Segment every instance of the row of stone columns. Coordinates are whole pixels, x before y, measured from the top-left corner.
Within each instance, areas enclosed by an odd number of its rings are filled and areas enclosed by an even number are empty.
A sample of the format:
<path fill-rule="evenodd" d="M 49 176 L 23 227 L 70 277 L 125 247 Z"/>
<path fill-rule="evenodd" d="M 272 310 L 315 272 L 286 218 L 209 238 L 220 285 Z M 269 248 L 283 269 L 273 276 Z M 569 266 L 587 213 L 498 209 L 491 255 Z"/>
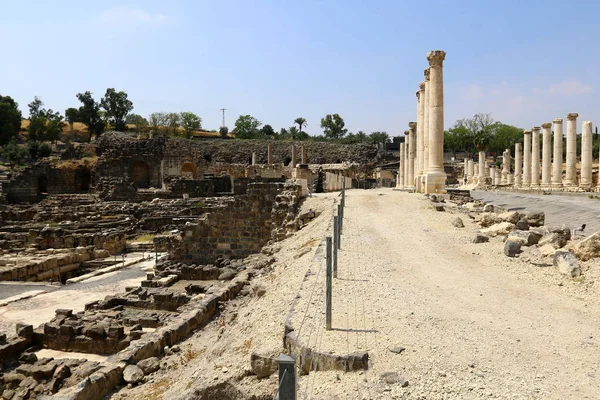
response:
<path fill-rule="evenodd" d="M 401 159 L 397 187 L 411 189 L 424 193 L 445 193 L 446 176 L 443 165 L 444 128 L 443 79 L 443 62 L 445 58 L 445 52 L 440 50 L 433 50 L 426 55 L 430 66 L 424 72 L 424 81 L 419 83 L 419 89 L 416 93 L 417 101 L 417 121 L 409 123 L 409 130 L 405 132 L 405 142 L 401 148 L 400 155 Z"/>

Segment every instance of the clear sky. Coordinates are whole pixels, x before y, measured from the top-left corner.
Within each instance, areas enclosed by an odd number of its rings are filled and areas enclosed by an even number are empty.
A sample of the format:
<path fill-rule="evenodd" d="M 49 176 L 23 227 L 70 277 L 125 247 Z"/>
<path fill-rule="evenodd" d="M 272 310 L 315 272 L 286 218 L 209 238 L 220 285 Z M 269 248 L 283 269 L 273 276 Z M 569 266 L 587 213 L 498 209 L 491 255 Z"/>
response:
<path fill-rule="evenodd" d="M 446 128 L 457 119 L 485 111 L 498 120 L 528 129 L 575 111 L 585 120 L 600 124 L 597 98 L 600 79 L 600 1 L 514 0 L 379 1 L 339 0 L 255 0 L 84 1 L 0 0 L 0 94 L 15 97 L 24 115 L 35 94 L 49 107 L 62 112 L 68 107 L 79 106 L 75 93 L 91 90 L 99 100 L 108 86 L 127 92 L 134 103 L 134 112 L 146 116 L 153 111 L 193 111 L 202 117 L 204 129 L 218 129 L 221 119 L 220 108 L 227 108 L 226 121 L 230 129 L 239 114 L 250 114 L 277 129 L 291 126 L 296 117 L 306 117 L 310 134 L 320 134 L 320 118 L 329 113 L 340 113 L 350 131 L 386 131 L 392 135 L 401 134 L 416 117 L 416 91 L 428 64 L 425 57 L 428 50 L 441 49 L 447 52 L 444 68 Z"/>

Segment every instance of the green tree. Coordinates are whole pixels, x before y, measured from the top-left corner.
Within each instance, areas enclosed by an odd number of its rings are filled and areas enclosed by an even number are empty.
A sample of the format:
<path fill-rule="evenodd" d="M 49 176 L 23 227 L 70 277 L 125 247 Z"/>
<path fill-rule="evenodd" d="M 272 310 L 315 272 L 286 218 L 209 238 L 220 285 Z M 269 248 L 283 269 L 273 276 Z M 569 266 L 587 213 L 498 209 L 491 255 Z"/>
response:
<path fill-rule="evenodd" d="M 105 95 L 101 100 L 100 105 L 105 111 L 110 124 L 118 131 L 122 131 L 125 130 L 125 119 L 127 115 L 133 108 L 133 103 L 129 100 L 126 92 L 122 91 L 117 92 L 114 88 L 107 88 Z"/>
<path fill-rule="evenodd" d="M 451 152 L 456 158 L 456 153 L 460 151 L 464 151 L 472 154 L 475 148 L 472 136 L 468 129 L 464 126 L 455 124 L 454 126 L 444 133 L 444 145 L 445 151 Z"/>
<path fill-rule="evenodd" d="M 140 133 L 144 131 L 145 131 L 149 124 L 148 120 L 140 115 L 138 114 L 128 114 L 125 120 L 125 123 L 134 125 L 135 127 L 136 132 Z"/>
<path fill-rule="evenodd" d="M 305 118 L 301 117 L 299 117 L 295 119 L 294 123 L 298 125 L 298 130 L 301 134 L 302 132 L 302 128 L 306 127 L 307 126 L 307 122 Z"/>
<path fill-rule="evenodd" d="M 252 139 L 256 138 L 260 136 L 259 127 L 263 124 L 251 115 L 240 115 L 236 121 L 234 130 L 236 138 L 241 139 Z"/>
<path fill-rule="evenodd" d="M 229 132 L 229 130 L 227 126 L 221 126 L 219 130 L 220 135 L 224 138 L 226 138 Z"/>
<path fill-rule="evenodd" d="M 28 129 L 28 139 L 31 141 L 41 140 L 56 141 L 59 139 L 63 126 L 62 117 L 59 112 L 55 112 L 51 109 L 44 109 L 44 103 L 36 96 L 32 102 L 28 104 L 30 117 L 29 115 L 30 123 Z"/>
<path fill-rule="evenodd" d="M 72 107 L 65 110 L 65 119 L 68 123 L 70 128 L 70 132 L 72 135 L 74 128 L 74 124 L 75 122 L 79 122 L 79 114 L 77 109 Z"/>
<path fill-rule="evenodd" d="M 0 95 L 0 145 L 7 144 L 11 139 L 16 138 L 20 130 L 22 115 L 18 107 L 18 103 L 13 100 L 10 96 L 4 96 Z"/>
<path fill-rule="evenodd" d="M 343 119 L 337 114 L 329 114 L 321 119 L 321 128 L 323 129 L 325 137 L 332 139 L 342 139 L 347 132 L 347 129 L 345 129 L 345 124 Z"/>
<path fill-rule="evenodd" d="M 180 115 L 181 125 L 184 131 L 186 138 L 191 138 L 194 131 L 201 129 L 201 123 L 202 121 L 200 117 L 195 114 L 191 112 L 181 112 Z"/>
<path fill-rule="evenodd" d="M 166 131 L 167 123 L 167 113 L 163 112 L 155 112 L 150 114 L 149 119 L 149 124 L 154 134 L 158 134 L 162 131 Z"/>
<path fill-rule="evenodd" d="M 295 126 L 291 126 L 293 127 L 288 128 L 288 133 L 292 140 L 298 140 L 299 130 Z"/>
<path fill-rule="evenodd" d="M 523 129 L 510 125 L 499 122 L 495 122 L 493 129 L 493 134 L 489 142 L 488 150 L 496 155 L 502 154 L 505 149 L 514 149 L 514 145 L 517 143 L 522 142 L 523 138 Z"/>
<path fill-rule="evenodd" d="M 177 136 L 181 121 L 179 113 L 167 113 L 166 116 L 166 126 L 167 128 L 173 136 Z"/>
<path fill-rule="evenodd" d="M 87 91 L 83 93 L 79 93 L 76 95 L 78 99 L 83 105 L 78 109 L 78 113 L 80 121 L 87 126 L 90 137 L 93 135 L 100 136 L 104 130 L 105 125 L 100 112 L 100 104 L 93 99 L 91 92 Z"/>
<path fill-rule="evenodd" d="M 471 136 L 476 149 L 480 151 L 486 150 L 492 138 L 494 131 L 495 122 L 491 115 L 492 114 L 478 113 L 471 118 L 467 118 L 460 120 L 458 120 L 455 126 L 462 126 L 466 128 Z"/>
<path fill-rule="evenodd" d="M 391 141 L 389 136 L 386 131 L 381 132 L 379 131 L 375 131 L 377 132 L 373 132 L 369 135 L 369 139 L 373 144 L 377 144 L 381 143 L 385 145 L 385 144 L 390 142 Z"/>
<path fill-rule="evenodd" d="M 27 151 L 23 148 L 18 145 L 15 136 L 2 148 L 2 155 L 5 159 L 9 161 L 11 168 L 14 168 L 18 164 L 26 157 Z"/>
<path fill-rule="evenodd" d="M 263 126 L 260 131 L 262 135 L 269 137 L 275 137 L 275 132 L 271 125 L 267 124 Z"/>

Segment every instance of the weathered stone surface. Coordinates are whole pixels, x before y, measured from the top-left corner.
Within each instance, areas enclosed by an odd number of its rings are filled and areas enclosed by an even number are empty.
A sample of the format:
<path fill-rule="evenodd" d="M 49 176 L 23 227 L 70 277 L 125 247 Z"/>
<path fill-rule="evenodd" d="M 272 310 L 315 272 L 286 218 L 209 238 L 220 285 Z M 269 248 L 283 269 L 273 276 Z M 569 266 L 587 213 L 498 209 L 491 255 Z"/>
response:
<path fill-rule="evenodd" d="M 526 213 L 525 219 L 528 223 L 531 226 L 536 227 L 543 226 L 545 222 L 545 214 L 542 212 L 531 212 L 527 214 Z"/>
<path fill-rule="evenodd" d="M 514 257 L 518 255 L 520 251 L 522 241 L 517 238 L 517 239 L 512 238 L 514 239 L 508 238 L 510 239 L 507 239 L 504 245 L 504 254 L 509 257 Z"/>
<path fill-rule="evenodd" d="M 59 380 L 63 380 L 71 376 L 71 371 L 69 366 L 65 364 L 61 364 L 63 365 L 58 366 L 54 372 L 53 377 L 55 379 Z"/>
<path fill-rule="evenodd" d="M 493 212 L 494 210 L 494 206 L 491 204 L 486 204 L 485 206 L 484 204 L 483 211 L 486 212 Z"/>
<path fill-rule="evenodd" d="M 218 280 L 229 280 L 233 279 L 236 275 L 235 271 L 231 269 L 227 268 L 224 268 L 220 275 L 219 274 Z"/>
<path fill-rule="evenodd" d="M 267 356 L 263 356 L 256 353 L 252 353 L 251 358 L 251 370 L 258 378 L 262 378 L 270 376 L 278 370 L 278 360 L 275 358 Z"/>
<path fill-rule="evenodd" d="M 489 212 L 485 212 L 487 213 L 481 213 L 477 218 L 476 216 L 476 220 L 482 227 L 486 228 L 491 226 L 497 223 L 498 221 L 496 214 Z"/>
<path fill-rule="evenodd" d="M 517 229 L 525 231 L 530 229 L 530 226 L 526 219 L 519 219 L 521 220 L 517 221 L 516 226 Z"/>
<path fill-rule="evenodd" d="M 160 369 L 160 360 L 156 357 L 151 357 L 146 359 L 145 359 L 138 362 L 137 365 L 146 375 L 154 372 Z"/>
<path fill-rule="evenodd" d="M 565 246 L 567 242 L 567 240 L 564 235 L 561 234 L 556 232 L 552 232 L 543 236 L 539 241 L 538 243 L 541 247 L 547 244 L 551 244 L 552 245 L 556 248 L 561 248 Z"/>
<path fill-rule="evenodd" d="M 409 383 L 404 377 L 400 375 L 396 372 L 385 372 L 380 375 L 380 376 L 382 380 L 383 381 L 388 384 L 392 385 L 394 384 L 398 384 L 402 387 L 407 387 Z"/>
<path fill-rule="evenodd" d="M 523 215 L 515 211 L 509 211 L 497 215 L 497 218 L 502 222 L 509 222 L 515 224 L 521 219 L 522 216 Z"/>
<path fill-rule="evenodd" d="M 456 217 L 452 222 L 452 225 L 457 228 L 464 228 L 464 225 L 463 221 L 460 217 Z"/>
<path fill-rule="evenodd" d="M 521 241 L 522 245 L 527 246 L 532 246 L 538 244 L 541 237 L 538 233 L 530 231 L 515 230 L 508 235 L 508 240 L 512 239 Z"/>
<path fill-rule="evenodd" d="M 472 242 L 477 244 L 480 243 L 484 243 L 489 242 L 489 237 L 485 235 L 481 234 L 476 234 Z"/>
<path fill-rule="evenodd" d="M 557 268 L 560 273 L 572 277 L 577 277 L 581 274 L 581 270 L 575 254 L 571 252 L 567 251 L 557 251 L 554 255 L 553 265 Z"/>
<path fill-rule="evenodd" d="M 390 347 L 389 351 L 395 353 L 395 354 L 399 354 L 405 351 L 405 348 L 401 346 L 396 346 L 391 348 Z"/>
<path fill-rule="evenodd" d="M 143 370 L 139 367 L 135 365 L 128 365 L 123 371 L 123 377 L 124 381 L 128 383 L 135 384 L 141 382 L 144 376 L 144 374 Z"/>
<path fill-rule="evenodd" d="M 444 204 L 438 203 L 434 203 L 434 209 L 439 212 L 441 212 L 445 211 L 445 209 L 443 205 Z"/>
<path fill-rule="evenodd" d="M 507 235 L 514 229 L 515 225 L 509 222 L 502 222 L 493 225 L 487 228 L 481 230 L 481 233 L 491 236 L 503 235 Z"/>
<path fill-rule="evenodd" d="M 544 245 L 539 247 L 540 254 L 543 256 L 553 256 L 554 254 L 557 250 L 552 244 L 546 244 Z"/>
<path fill-rule="evenodd" d="M 597 232 L 592 235 L 580 241 L 569 246 L 570 250 L 574 252 L 580 260 L 585 261 L 600 256 L 600 232 Z"/>

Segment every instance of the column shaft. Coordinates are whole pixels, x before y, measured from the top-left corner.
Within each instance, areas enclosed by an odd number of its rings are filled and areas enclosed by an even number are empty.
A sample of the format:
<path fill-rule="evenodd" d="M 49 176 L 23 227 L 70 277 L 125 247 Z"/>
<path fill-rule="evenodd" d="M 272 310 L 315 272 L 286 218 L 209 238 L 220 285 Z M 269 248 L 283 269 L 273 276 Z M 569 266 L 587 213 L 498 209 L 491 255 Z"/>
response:
<path fill-rule="evenodd" d="M 409 183 L 409 187 L 414 187 L 414 178 L 416 151 L 416 140 L 417 122 L 409 122 L 409 151 L 408 149 L 409 156 L 408 163 L 409 161 L 408 175 Z"/>
<path fill-rule="evenodd" d="M 297 163 L 296 146 L 293 144 L 292 143 L 291 150 L 292 154 L 291 155 L 292 160 L 291 161 L 291 166 L 292 168 L 296 168 Z"/>
<path fill-rule="evenodd" d="M 418 190 L 421 191 L 421 186 L 420 182 L 424 172 L 424 113 L 425 83 L 420 81 L 419 86 L 418 106 L 417 123 L 417 160 L 418 158 L 417 173 L 418 175 L 417 180 Z"/>
<path fill-rule="evenodd" d="M 531 130 L 525 130 L 524 133 L 523 167 L 522 178 L 522 187 L 529 187 L 531 183 Z"/>
<path fill-rule="evenodd" d="M 592 170 L 593 148 L 592 125 L 591 121 L 582 121 L 582 139 L 580 183 L 579 186 L 586 189 L 591 187 L 592 183 Z"/>
<path fill-rule="evenodd" d="M 543 123 L 542 126 L 542 178 L 541 185 L 546 188 L 550 187 L 551 183 L 551 158 L 552 154 L 551 135 L 551 123 Z"/>
<path fill-rule="evenodd" d="M 564 186 L 576 186 L 576 175 L 577 153 L 577 121 L 578 113 L 571 113 L 567 115 L 567 131 L 566 154 L 566 174 L 564 184 Z"/>
<path fill-rule="evenodd" d="M 269 164 L 269 165 L 273 164 L 272 153 L 272 144 L 268 144 L 267 149 L 267 164 Z"/>
<path fill-rule="evenodd" d="M 430 82 L 429 109 L 430 113 L 429 120 L 429 164 L 426 179 L 426 193 L 445 193 L 446 175 L 443 164 L 444 126 L 444 99 L 443 76 L 443 62 L 445 58 L 445 52 L 440 50 L 429 51 L 427 56 L 430 66 Z"/>
<path fill-rule="evenodd" d="M 563 165 L 563 143 L 564 139 L 563 134 L 563 121 L 560 117 L 559 119 L 553 119 L 554 127 L 553 142 L 553 152 L 552 175 L 552 187 L 558 188 L 562 187 Z"/>
<path fill-rule="evenodd" d="M 522 144 L 520 143 L 516 143 L 515 146 L 515 163 L 514 182 L 514 186 L 516 187 L 520 187 L 522 183 Z"/>
<path fill-rule="evenodd" d="M 404 189 L 405 185 L 404 184 L 404 153 L 405 143 L 400 143 L 399 156 L 399 169 L 396 187 L 400 189 Z"/>
<path fill-rule="evenodd" d="M 485 175 L 485 170 L 486 152 L 484 151 L 479 151 L 478 171 L 479 179 L 478 177 L 478 182 L 480 185 L 484 185 L 486 176 Z"/>
<path fill-rule="evenodd" d="M 424 117 L 424 122 L 423 139 L 424 143 L 423 154 L 423 179 L 422 181 L 424 186 L 424 178 L 428 170 L 429 166 L 429 137 L 430 115 L 430 71 L 428 67 L 424 72 L 425 81 L 424 79 L 425 86 L 424 93 L 424 103 L 423 107 Z M 422 192 L 424 192 L 426 188 L 422 187 Z"/>
<path fill-rule="evenodd" d="M 534 127 L 532 130 L 532 140 L 531 147 L 532 145 L 531 166 L 531 186 L 539 187 L 540 183 L 540 127 Z"/>

